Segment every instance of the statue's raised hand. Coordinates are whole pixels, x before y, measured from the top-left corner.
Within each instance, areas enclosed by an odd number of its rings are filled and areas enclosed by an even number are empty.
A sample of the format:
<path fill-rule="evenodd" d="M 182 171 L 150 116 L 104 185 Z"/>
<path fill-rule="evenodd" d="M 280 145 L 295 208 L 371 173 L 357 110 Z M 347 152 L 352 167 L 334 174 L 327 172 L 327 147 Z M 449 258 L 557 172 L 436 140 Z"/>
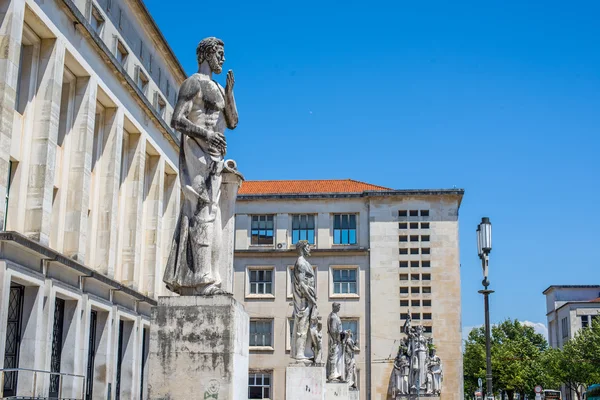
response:
<path fill-rule="evenodd" d="M 225 91 L 229 94 L 233 91 L 234 83 L 235 85 L 235 80 L 234 75 L 232 70 L 229 70 L 227 74 Z"/>

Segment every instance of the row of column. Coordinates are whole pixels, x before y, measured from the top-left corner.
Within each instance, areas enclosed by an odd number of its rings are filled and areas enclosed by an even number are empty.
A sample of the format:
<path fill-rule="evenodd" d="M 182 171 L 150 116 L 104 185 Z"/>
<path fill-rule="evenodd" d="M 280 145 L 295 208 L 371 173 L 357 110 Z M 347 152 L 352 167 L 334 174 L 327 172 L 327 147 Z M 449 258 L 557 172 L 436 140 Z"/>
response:
<path fill-rule="evenodd" d="M 24 0 L 3 1 L 0 26 L 1 46 L 8 46 L 8 51 L 0 51 L 0 78 L 0 199 L 5 198 L 9 185 L 7 226 L 2 229 L 15 230 L 76 260 L 149 296 L 163 292 L 160 276 L 175 226 L 179 205 L 179 183 L 174 170 L 166 165 L 164 156 L 149 144 L 144 133 L 125 130 L 126 120 L 122 107 L 104 105 L 97 110 L 98 85 L 94 74 L 74 77 L 73 97 L 65 96 L 65 44 L 61 38 L 40 39 L 34 50 L 38 57 L 31 57 L 31 65 L 20 65 L 30 73 L 33 82 L 22 117 L 23 124 L 14 124 L 19 75 L 19 61 L 23 30 L 28 28 L 24 21 Z M 20 141 L 19 154 L 14 154 L 11 161 L 11 141 Z M 5 221 L 5 208 L 0 206 L 0 221 Z M 96 117 L 100 111 L 104 115 L 100 122 Z M 12 165 L 12 178 L 8 171 Z"/>

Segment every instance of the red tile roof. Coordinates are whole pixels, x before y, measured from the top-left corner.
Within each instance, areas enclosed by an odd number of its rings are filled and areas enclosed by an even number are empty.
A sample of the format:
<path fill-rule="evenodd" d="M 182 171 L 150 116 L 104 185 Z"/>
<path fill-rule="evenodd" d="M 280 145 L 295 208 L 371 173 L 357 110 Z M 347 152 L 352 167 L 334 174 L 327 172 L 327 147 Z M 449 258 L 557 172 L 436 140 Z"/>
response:
<path fill-rule="evenodd" d="M 260 181 L 244 181 L 239 191 L 239 195 L 288 194 L 333 193 L 361 193 L 365 191 L 388 191 L 392 189 L 363 182 L 347 179 L 342 180 L 282 180 Z"/>
<path fill-rule="evenodd" d="M 600 297 L 597 298 L 589 301 L 589 302 L 598 303 L 600 303 Z"/>

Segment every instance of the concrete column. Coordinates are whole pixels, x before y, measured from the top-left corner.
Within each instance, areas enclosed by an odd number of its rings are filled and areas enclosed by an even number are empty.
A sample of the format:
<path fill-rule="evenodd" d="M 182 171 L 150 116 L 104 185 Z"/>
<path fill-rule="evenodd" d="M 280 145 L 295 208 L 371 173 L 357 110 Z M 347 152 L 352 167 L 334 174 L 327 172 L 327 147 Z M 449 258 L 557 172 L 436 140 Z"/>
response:
<path fill-rule="evenodd" d="M 87 247 L 91 249 L 90 260 L 90 267 L 112 278 L 116 277 L 115 272 L 118 227 L 119 187 L 121 170 L 123 139 L 123 130 L 124 114 L 122 109 L 112 108 L 106 108 L 105 123 L 102 157 L 101 156 L 98 174 L 95 179 L 99 190 L 98 200 L 96 204 L 96 210 L 91 210 L 94 217 L 94 225 L 91 231 L 95 233 L 95 241 Z"/>
<path fill-rule="evenodd" d="M 71 134 L 69 161 L 67 195 L 67 207 L 65 215 L 65 226 L 63 251 L 65 255 L 81 262 L 85 262 L 85 257 L 87 238 L 88 211 L 90 190 L 91 163 L 93 144 L 97 85 L 94 77 L 76 77 L 74 122 Z"/>
<path fill-rule="evenodd" d="M 332 244 L 332 238 L 330 224 L 330 213 L 319 213 L 317 217 L 316 226 L 317 230 L 316 234 L 317 234 L 316 242 L 317 248 L 322 249 L 331 248 Z"/>
<path fill-rule="evenodd" d="M 36 99 L 27 192 L 25 205 L 26 209 L 24 225 L 24 231 L 27 236 L 48 246 L 51 227 L 51 218 L 55 168 L 56 145 L 59 122 L 61 94 L 64 65 L 65 47 L 62 41 L 55 39 L 42 39 L 40 47 L 40 61 L 38 71 L 38 87 Z"/>
<path fill-rule="evenodd" d="M 162 279 L 169 255 L 173 242 L 173 237 L 178 219 L 180 208 L 180 182 L 177 174 L 164 174 L 164 183 L 163 206 L 164 211 L 162 217 L 162 232 L 161 241 L 162 257 L 157 266 L 157 273 L 156 278 L 158 295 L 166 295 L 169 293 L 164 284 Z"/>
<path fill-rule="evenodd" d="M 77 300 L 65 300 L 65 311 L 63 329 L 63 346 L 61 356 L 61 372 L 76 374 L 83 374 L 82 365 L 82 327 L 82 310 L 81 301 Z M 82 391 L 82 379 L 73 377 L 62 377 L 62 393 L 64 398 L 79 398 Z"/>
<path fill-rule="evenodd" d="M 94 371 L 93 394 L 92 398 L 95 400 L 103 400 L 107 399 L 108 389 L 108 384 L 113 382 L 111 379 L 114 368 L 114 364 L 113 360 L 115 353 L 114 334 L 115 326 L 113 322 L 113 311 L 109 312 L 104 310 L 98 310 L 97 315 L 96 338 L 96 350 L 94 364 Z M 114 393 L 114 385 L 111 392 Z M 118 329 L 118 325 L 115 327 Z"/>
<path fill-rule="evenodd" d="M 246 214 L 236 214 L 235 219 L 235 230 L 236 228 L 235 237 L 235 241 L 234 245 L 235 250 L 245 250 L 249 248 L 250 240 L 250 227 L 251 223 L 250 216 Z"/>
<path fill-rule="evenodd" d="M 275 221 L 275 234 L 274 241 L 275 241 L 274 245 L 277 246 L 278 243 L 284 243 L 288 246 L 288 234 L 289 214 L 285 213 L 286 214 L 279 213 L 274 216 Z"/>
<path fill-rule="evenodd" d="M 0 208 L 0 230 L 4 230 L 5 212 L 4 204 L 8 182 L 8 178 L 11 144 L 18 77 L 18 73 L 24 18 L 25 0 L 5 0 L 0 3 L 0 198 L 3 204 Z"/>
<path fill-rule="evenodd" d="M 164 160 L 157 156 L 147 156 L 146 167 L 144 205 L 143 232 L 143 247 L 142 264 L 140 281 L 142 285 L 141 292 L 149 297 L 153 297 L 156 292 L 156 277 L 158 270 L 158 264 L 161 260 L 160 253 L 161 255 L 160 241 L 162 226 L 162 218 L 163 207 L 162 202 L 164 191 Z"/>
<path fill-rule="evenodd" d="M 121 201 L 120 206 L 123 211 L 123 216 L 120 222 L 121 234 L 119 240 L 120 252 L 118 264 L 121 268 L 119 275 L 122 283 L 137 290 L 139 284 L 134 277 L 140 277 L 139 272 L 141 260 L 141 245 L 143 236 L 138 233 L 142 231 L 144 180 L 146 152 L 146 141 L 142 139 L 140 133 L 124 133 L 124 155 L 127 159 L 124 181 L 121 185 Z"/>

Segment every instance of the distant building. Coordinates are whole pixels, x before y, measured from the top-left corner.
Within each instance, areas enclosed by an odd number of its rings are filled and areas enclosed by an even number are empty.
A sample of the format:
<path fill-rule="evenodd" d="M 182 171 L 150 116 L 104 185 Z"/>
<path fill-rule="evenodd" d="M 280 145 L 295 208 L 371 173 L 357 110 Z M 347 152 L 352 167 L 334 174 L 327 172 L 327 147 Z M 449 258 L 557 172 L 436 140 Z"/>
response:
<path fill-rule="evenodd" d="M 159 294 L 168 294 L 161 280 L 179 209 L 178 138 L 169 126 L 178 89 L 186 75 L 141 0 L 3 0 L 0 5 L 0 174 L 0 316 L 0 369 L 17 368 L 21 371 L 5 373 L 0 397 L 29 398 L 60 398 L 110 399 L 145 399 L 147 360 L 151 308 Z"/>
<path fill-rule="evenodd" d="M 600 285 L 552 285 L 546 289 L 543 293 L 546 297 L 547 310 L 548 338 L 550 346 L 556 348 L 562 348 L 565 342 L 575 337 L 576 333 L 581 329 L 587 328 L 593 323 L 600 323 Z M 563 387 L 562 390 L 564 400 L 570 400 L 574 399 L 576 395 Z"/>
<path fill-rule="evenodd" d="M 285 369 L 290 363 L 290 335 L 292 331 L 291 270 L 296 258 L 295 243 L 302 238 L 312 243 L 312 254 L 309 261 L 314 265 L 319 309 L 324 327 L 324 354 L 327 354 L 327 319 L 333 301 L 341 303 L 340 316 L 345 329 L 353 329 L 361 350 L 356 355 L 361 399 L 385 399 L 393 360 L 398 350 L 401 328 L 410 312 L 414 324 L 424 324 L 428 336 L 432 334 L 444 367 L 443 399 L 462 400 L 463 379 L 462 374 L 460 278 L 458 223 L 458 212 L 464 191 L 460 189 L 426 190 L 396 190 L 351 180 L 315 180 L 311 181 L 246 181 L 242 185 L 236 206 L 236 226 L 234 272 L 234 296 L 243 303 L 251 318 L 250 335 L 250 399 L 285 399 Z"/>

